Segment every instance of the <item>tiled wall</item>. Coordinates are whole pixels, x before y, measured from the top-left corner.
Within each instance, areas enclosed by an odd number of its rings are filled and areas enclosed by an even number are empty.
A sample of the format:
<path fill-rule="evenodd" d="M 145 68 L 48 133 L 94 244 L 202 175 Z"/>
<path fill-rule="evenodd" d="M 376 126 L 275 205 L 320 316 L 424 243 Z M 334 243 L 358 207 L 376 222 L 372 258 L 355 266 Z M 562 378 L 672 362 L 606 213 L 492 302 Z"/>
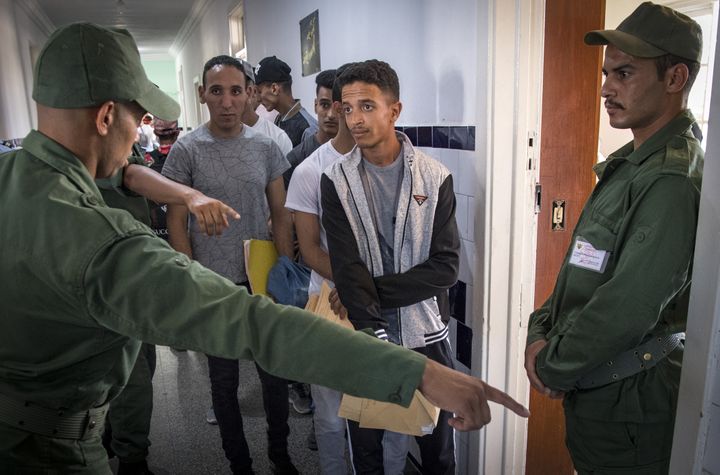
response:
<path fill-rule="evenodd" d="M 472 355 L 472 339 L 473 291 L 475 260 L 475 247 L 474 224 L 476 205 L 475 197 L 478 180 L 476 169 L 477 155 L 475 151 L 475 130 L 474 126 L 450 127 L 445 126 L 439 127 L 430 126 L 426 127 L 399 127 L 423 152 L 443 163 L 452 174 L 456 201 L 456 219 L 461 240 L 461 253 L 458 285 L 464 287 L 463 292 L 453 289 L 455 295 L 464 293 L 465 305 L 464 314 L 455 308 L 450 327 L 452 349 L 458 363 L 458 369 L 469 372 Z M 428 135 L 432 141 L 433 146 L 421 145 L 427 142 Z M 466 148 L 458 148 L 461 144 Z M 418 135 L 412 135 L 414 131 Z"/>
<path fill-rule="evenodd" d="M 451 149 L 475 151 L 475 126 L 397 126 L 396 129 L 405 133 L 413 144 L 418 147 L 429 147 L 441 149 Z"/>
<path fill-rule="evenodd" d="M 475 259 L 475 222 L 476 194 L 484 177 L 480 175 L 484 167 L 479 162 L 483 159 L 475 150 L 475 126 L 423 126 L 417 127 L 405 126 L 396 128 L 405 133 L 420 150 L 444 164 L 452 174 L 456 201 L 456 219 L 461 240 L 460 268 L 456 287 L 450 291 L 455 294 L 456 302 L 464 300 L 464 307 L 451 308 L 450 333 L 449 337 L 456 369 L 470 375 L 470 367 L 473 353 L 482 349 L 472 347 L 473 336 L 472 323 L 474 311 L 473 306 L 473 294 Z M 456 432 L 455 436 L 457 469 L 457 473 L 468 473 L 471 433 L 465 432 Z M 410 451 L 414 459 L 419 459 L 419 450 L 415 447 Z"/>

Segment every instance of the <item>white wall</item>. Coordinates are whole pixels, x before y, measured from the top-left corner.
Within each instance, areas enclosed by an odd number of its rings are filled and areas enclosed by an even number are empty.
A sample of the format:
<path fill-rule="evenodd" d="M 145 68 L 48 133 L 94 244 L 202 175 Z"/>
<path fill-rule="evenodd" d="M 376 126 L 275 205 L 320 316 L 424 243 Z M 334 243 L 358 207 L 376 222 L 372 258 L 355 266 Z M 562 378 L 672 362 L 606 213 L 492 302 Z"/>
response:
<path fill-rule="evenodd" d="M 0 139 L 23 138 L 37 123 L 35 106 L 31 98 L 32 88 L 32 75 L 31 48 L 40 49 L 48 37 L 49 29 L 41 26 L 42 21 L 31 15 L 32 10 L 27 6 L 35 2 L 22 3 L 12 0 L 0 0 L 0 43 L 3 49 L 2 67 L 0 69 Z"/>
<path fill-rule="evenodd" d="M 688 320 L 687 334 L 670 472 L 676 473 L 720 475 L 720 380 L 718 362 L 720 347 L 720 248 L 717 244 L 720 240 L 720 157 L 720 105 L 720 75 L 714 75 L 708 138 L 702 190 L 693 277 L 693 285 Z M 715 60 L 715 69 L 720 70 L 720 51 L 716 49 Z"/>
<path fill-rule="evenodd" d="M 215 56 L 229 53 L 229 31 L 228 14 L 237 3 L 235 0 L 210 0 L 204 3 L 207 7 L 200 15 L 189 34 L 180 45 L 173 45 L 177 48 L 176 55 L 176 70 L 182 68 L 182 88 L 184 93 L 182 98 L 183 118 L 187 118 L 187 125 L 194 128 L 200 124 L 195 119 L 195 110 L 197 98 L 197 91 L 193 89 L 193 80 L 202 76 L 203 67 L 206 61 Z M 202 105 L 203 117 L 202 123 L 209 118 L 206 107 Z M 182 124 L 186 122 L 181 119 Z"/>
<path fill-rule="evenodd" d="M 299 20 L 319 9 L 321 68 L 326 69 L 335 68 L 347 62 L 376 58 L 386 61 L 397 71 L 400 81 L 403 110 L 397 125 L 450 124 L 461 125 L 474 123 L 476 95 L 476 55 L 477 6 L 475 0 L 451 0 L 444 2 L 428 0 L 371 0 L 363 2 L 354 2 L 331 0 L 311 0 L 300 2 L 293 0 L 246 0 L 245 5 L 248 58 L 253 65 L 266 56 L 275 55 L 290 65 L 292 69 L 294 95 L 306 104 L 311 104 L 315 91 L 314 76 L 301 77 Z"/>

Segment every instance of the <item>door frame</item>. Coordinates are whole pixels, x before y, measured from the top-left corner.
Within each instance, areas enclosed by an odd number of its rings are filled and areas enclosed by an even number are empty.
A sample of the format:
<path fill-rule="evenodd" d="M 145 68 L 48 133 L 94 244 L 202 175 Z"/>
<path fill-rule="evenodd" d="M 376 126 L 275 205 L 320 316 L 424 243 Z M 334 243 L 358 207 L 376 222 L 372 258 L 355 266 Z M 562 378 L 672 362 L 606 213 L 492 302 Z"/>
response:
<path fill-rule="evenodd" d="M 527 316 L 533 308 L 537 217 L 534 211 L 534 189 L 537 173 L 541 105 L 545 0 L 489 0 L 478 7 L 478 91 L 477 150 L 487 156 L 482 169 L 476 169 L 478 205 L 475 212 L 476 265 L 473 301 L 479 303 L 473 311 L 473 328 L 482 329 L 473 333 L 473 374 L 508 393 L 527 406 L 529 399 L 529 386 L 524 370 L 524 346 L 527 328 Z M 470 440 L 469 473 L 504 474 L 524 474 L 527 421 L 491 403 L 492 422 L 482 431 L 475 433 Z"/>

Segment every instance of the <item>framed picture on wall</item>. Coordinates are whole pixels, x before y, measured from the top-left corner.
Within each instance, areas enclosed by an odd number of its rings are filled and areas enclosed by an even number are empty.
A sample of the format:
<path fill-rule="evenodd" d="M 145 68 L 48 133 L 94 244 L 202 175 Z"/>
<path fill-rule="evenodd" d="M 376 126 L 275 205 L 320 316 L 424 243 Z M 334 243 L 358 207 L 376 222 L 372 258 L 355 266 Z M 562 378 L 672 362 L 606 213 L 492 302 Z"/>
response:
<path fill-rule="evenodd" d="M 320 59 L 319 34 L 319 21 L 318 10 L 316 10 L 300 21 L 301 49 L 302 77 L 314 74 L 321 70 Z"/>

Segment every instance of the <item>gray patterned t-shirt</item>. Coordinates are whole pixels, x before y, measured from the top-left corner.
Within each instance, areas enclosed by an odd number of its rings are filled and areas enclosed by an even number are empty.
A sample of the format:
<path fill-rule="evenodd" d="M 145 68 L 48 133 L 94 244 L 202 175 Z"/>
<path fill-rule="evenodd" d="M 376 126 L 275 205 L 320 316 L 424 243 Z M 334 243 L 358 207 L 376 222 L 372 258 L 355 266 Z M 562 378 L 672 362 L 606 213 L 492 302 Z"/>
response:
<path fill-rule="evenodd" d="M 219 236 L 210 237 L 201 232 L 194 217 L 190 217 L 189 229 L 193 258 L 205 266 L 236 283 L 246 282 L 243 246 L 244 239 L 270 239 L 270 233 L 268 228 L 269 210 L 266 194 L 266 186 L 289 168 L 289 164 L 273 140 L 245 126 L 239 136 L 227 139 L 213 137 L 205 124 L 197 129 L 179 139 L 173 146 L 162 170 L 164 176 L 198 190 L 208 196 L 223 201 L 241 214 L 240 220 L 230 220 L 230 227 Z"/>

